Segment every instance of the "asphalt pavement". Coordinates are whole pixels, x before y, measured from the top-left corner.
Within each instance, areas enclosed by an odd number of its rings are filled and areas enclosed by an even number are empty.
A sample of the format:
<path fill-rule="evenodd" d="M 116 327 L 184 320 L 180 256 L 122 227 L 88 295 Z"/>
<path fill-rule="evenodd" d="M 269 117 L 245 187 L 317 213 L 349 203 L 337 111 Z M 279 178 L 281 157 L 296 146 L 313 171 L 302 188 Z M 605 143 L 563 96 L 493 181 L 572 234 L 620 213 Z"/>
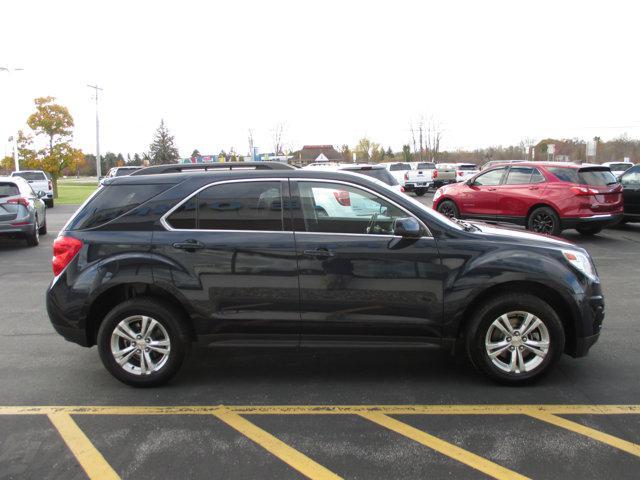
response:
<path fill-rule="evenodd" d="M 590 239 L 568 230 L 562 236 L 586 248 L 594 258 L 604 288 L 606 316 L 601 338 L 584 359 L 563 358 L 554 371 L 533 386 L 515 388 L 496 385 L 475 373 L 465 360 L 454 358 L 436 348 L 409 350 L 307 350 L 196 348 L 176 380 L 158 389 L 132 389 L 115 380 L 102 367 L 96 350 L 71 344 L 54 332 L 45 313 L 44 295 L 51 278 L 51 242 L 76 207 L 59 205 L 48 211 L 48 233 L 37 247 L 27 247 L 23 241 L 0 239 L 0 478 L 177 478 L 302 478 L 523 478 L 569 478 L 640 478 L 640 275 L 640 223 L 609 229 Z M 172 407 L 202 407 L 194 412 Z M 120 410 L 83 408 L 117 406 Z M 431 195 L 420 200 L 430 205 Z M 273 406 L 292 406 L 281 411 Z"/>

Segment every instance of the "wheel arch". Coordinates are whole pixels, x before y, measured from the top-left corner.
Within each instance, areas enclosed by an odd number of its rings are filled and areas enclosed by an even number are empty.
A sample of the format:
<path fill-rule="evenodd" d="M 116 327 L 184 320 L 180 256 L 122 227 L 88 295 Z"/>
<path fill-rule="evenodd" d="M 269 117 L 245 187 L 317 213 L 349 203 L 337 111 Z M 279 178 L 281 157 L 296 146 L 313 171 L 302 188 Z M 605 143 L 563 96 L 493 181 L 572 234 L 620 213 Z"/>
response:
<path fill-rule="evenodd" d="M 163 288 L 153 284 L 131 282 L 133 283 L 122 283 L 111 286 L 102 292 L 91 301 L 86 318 L 86 330 L 88 346 L 96 345 L 97 334 L 101 323 L 109 311 L 119 304 L 127 300 L 138 297 L 154 298 L 164 302 L 169 302 L 183 314 L 191 339 L 195 341 L 196 337 L 195 328 L 188 310 L 182 301 L 170 292 Z"/>
<path fill-rule="evenodd" d="M 544 284 L 534 281 L 522 280 L 518 280 L 497 284 L 489 287 L 477 293 L 462 311 L 461 320 L 458 326 L 458 340 L 463 337 L 467 329 L 474 311 L 482 304 L 505 293 L 522 293 L 531 294 L 541 299 L 547 303 L 555 310 L 559 317 L 565 332 L 565 353 L 572 354 L 576 348 L 576 329 L 575 324 L 577 320 L 576 314 L 569 301 L 561 294 L 556 290 Z"/>

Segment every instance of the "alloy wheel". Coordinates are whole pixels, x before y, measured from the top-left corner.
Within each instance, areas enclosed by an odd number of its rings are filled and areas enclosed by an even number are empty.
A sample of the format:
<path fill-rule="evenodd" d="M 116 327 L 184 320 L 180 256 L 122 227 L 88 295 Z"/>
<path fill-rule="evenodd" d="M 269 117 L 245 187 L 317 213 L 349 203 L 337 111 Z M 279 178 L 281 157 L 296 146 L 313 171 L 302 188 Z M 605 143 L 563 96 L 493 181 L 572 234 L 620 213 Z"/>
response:
<path fill-rule="evenodd" d="M 134 315 L 126 318 L 119 322 L 111 335 L 110 347 L 113 358 L 122 369 L 129 373 L 137 375 L 148 375 L 158 371 L 168 362 L 171 351 L 171 342 L 166 329 L 156 320 L 150 317 L 142 315 Z"/>
<path fill-rule="evenodd" d="M 549 331 L 542 320 L 529 312 L 519 311 L 513 311 L 504 314 L 493 321 L 487 331 L 485 338 L 485 351 L 491 361 L 496 367 L 505 372 L 519 374 L 532 371 L 544 361 L 549 352 L 550 340 Z"/>
<path fill-rule="evenodd" d="M 532 230 L 538 233 L 551 233 L 554 229 L 554 219 L 549 213 L 545 212 L 537 212 L 532 218 Z"/>

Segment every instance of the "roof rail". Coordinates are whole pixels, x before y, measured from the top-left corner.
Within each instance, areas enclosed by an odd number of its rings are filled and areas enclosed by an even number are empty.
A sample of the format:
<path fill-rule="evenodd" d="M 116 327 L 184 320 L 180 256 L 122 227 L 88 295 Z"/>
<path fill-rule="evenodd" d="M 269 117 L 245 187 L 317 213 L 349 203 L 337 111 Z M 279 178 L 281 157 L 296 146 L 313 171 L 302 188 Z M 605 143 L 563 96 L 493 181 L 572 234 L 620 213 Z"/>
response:
<path fill-rule="evenodd" d="M 256 170 L 295 170 L 295 168 L 287 164 L 280 162 L 222 162 L 218 163 L 181 164 L 173 164 L 159 165 L 143 168 L 131 174 L 130 176 L 172 173 L 178 173 L 191 170 L 221 170 L 248 169 L 252 168 Z"/>

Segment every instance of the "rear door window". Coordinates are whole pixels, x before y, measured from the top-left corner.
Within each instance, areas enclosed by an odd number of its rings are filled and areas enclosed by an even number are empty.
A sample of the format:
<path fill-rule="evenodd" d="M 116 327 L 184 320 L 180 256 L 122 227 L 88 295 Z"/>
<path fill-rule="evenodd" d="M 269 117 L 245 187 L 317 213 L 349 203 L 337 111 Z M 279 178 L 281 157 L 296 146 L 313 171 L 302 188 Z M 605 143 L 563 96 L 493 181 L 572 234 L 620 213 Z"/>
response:
<path fill-rule="evenodd" d="M 283 205 L 281 181 L 258 181 L 256 182 L 234 182 L 210 186 L 185 202 L 169 215 L 166 221 L 171 228 L 177 229 L 222 230 L 247 231 L 283 231 Z"/>
<path fill-rule="evenodd" d="M 530 167 L 511 167 L 508 172 L 505 184 L 510 185 L 514 185 L 527 184 L 531 183 L 531 177 L 534 170 Z"/>

